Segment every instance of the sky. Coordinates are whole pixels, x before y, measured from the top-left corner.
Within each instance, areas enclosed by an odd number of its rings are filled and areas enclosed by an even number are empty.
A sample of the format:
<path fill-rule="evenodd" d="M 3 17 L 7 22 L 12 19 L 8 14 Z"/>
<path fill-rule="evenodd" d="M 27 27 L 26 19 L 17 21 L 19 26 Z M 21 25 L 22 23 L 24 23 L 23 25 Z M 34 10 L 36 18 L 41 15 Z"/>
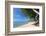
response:
<path fill-rule="evenodd" d="M 13 8 L 13 25 L 14 23 L 13 27 L 18 27 L 22 25 L 24 25 L 29 22 L 30 19 L 31 21 L 32 23 L 32 17 L 31 20 L 29 17 L 25 16 L 25 15 L 21 9 L 22 8 Z"/>
<path fill-rule="evenodd" d="M 16 22 L 24 22 L 29 20 L 28 17 L 24 17 L 26 16 L 22 13 L 21 8 L 13 8 L 13 21 Z"/>

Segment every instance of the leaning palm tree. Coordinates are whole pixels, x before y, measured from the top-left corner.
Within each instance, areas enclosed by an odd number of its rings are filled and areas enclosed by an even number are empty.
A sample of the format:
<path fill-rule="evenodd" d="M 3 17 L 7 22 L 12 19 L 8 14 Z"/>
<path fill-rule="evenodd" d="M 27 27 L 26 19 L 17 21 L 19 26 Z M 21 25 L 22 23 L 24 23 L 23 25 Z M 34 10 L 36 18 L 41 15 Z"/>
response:
<path fill-rule="evenodd" d="M 38 21 L 34 24 L 37 25 L 39 24 L 39 9 L 30 9 L 24 8 L 26 9 L 22 8 L 24 9 L 21 8 L 21 9 L 25 15 L 29 17 L 31 20 L 31 17 L 34 18 L 34 21 Z"/>
<path fill-rule="evenodd" d="M 37 13 L 35 17 L 35 19 L 38 21 L 34 24 L 37 25 L 39 24 L 39 9 L 37 12 L 34 8 L 33 10 L 36 14 Z"/>

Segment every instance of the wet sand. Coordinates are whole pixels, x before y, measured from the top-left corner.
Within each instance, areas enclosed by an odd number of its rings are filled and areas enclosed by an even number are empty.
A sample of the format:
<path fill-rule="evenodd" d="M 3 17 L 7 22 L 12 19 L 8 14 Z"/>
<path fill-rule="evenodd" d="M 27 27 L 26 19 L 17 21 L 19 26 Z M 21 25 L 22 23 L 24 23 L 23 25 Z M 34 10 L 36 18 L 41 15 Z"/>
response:
<path fill-rule="evenodd" d="M 28 31 L 37 30 L 41 29 L 37 26 L 33 25 L 35 22 L 30 22 L 26 24 L 19 27 L 16 27 L 14 31 Z"/>

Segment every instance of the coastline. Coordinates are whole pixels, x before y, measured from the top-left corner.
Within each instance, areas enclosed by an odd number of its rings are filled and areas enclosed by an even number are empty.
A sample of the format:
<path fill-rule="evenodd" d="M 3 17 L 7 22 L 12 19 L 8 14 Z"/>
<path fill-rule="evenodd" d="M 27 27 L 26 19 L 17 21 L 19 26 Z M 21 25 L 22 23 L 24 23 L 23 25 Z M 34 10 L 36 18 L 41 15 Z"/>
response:
<path fill-rule="evenodd" d="M 23 25 L 19 27 L 14 28 L 15 30 L 13 31 L 29 31 L 32 30 L 30 31 L 35 30 L 39 29 L 39 27 L 32 24 L 36 23 L 34 22 L 30 22 L 27 24 Z M 31 23 L 31 24 L 30 25 L 30 23 Z"/>

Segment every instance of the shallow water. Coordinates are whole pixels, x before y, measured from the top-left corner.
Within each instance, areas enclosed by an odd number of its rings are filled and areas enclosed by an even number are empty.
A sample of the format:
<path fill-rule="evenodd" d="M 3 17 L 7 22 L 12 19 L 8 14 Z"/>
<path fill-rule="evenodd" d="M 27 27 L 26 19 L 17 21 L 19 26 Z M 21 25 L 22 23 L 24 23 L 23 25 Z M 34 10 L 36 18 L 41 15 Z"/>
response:
<path fill-rule="evenodd" d="M 31 16 L 31 20 L 28 16 L 26 16 L 23 14 L 21 9 L 19 8 L 14 8 L 13 11 L 13 26 L 14 28 L 17 27 L 27 24 L 29 22 L 35 21 L 34 20 Z"/>
<path fill-rule="evenodd" d="M 13 22 L 13 26 L 14 28 L 17 27 L 27 24 L 30 22 L 33 22 L 35 20 L 33 19 L 29 20 L 31 21 L 15 21 Z"/>

